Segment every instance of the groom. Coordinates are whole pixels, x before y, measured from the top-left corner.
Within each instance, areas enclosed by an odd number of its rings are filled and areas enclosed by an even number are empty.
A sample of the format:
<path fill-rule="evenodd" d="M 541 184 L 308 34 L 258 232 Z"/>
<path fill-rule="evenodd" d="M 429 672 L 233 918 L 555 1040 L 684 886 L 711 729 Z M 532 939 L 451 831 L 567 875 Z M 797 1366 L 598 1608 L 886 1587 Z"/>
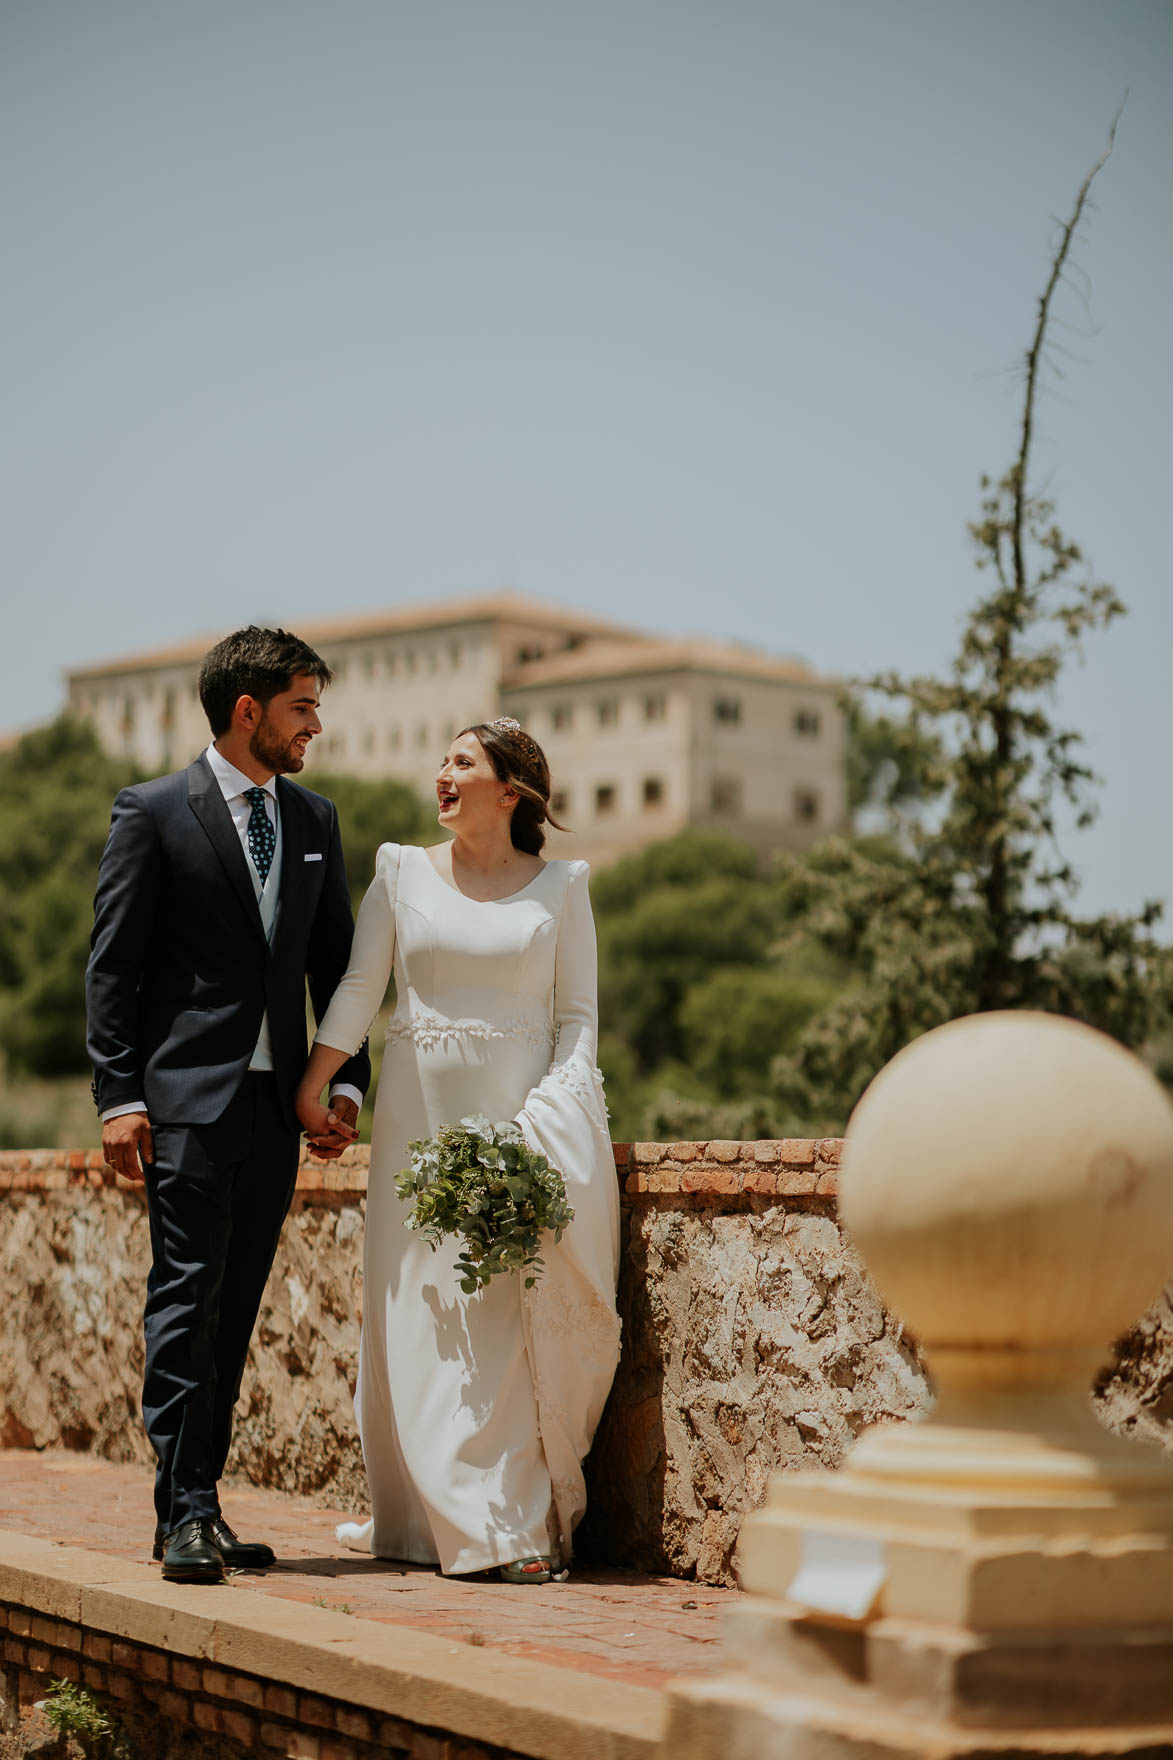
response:
<path fill-rule="evenodd" d="M 292 1098 L 307 1061 L 305 983 L 319 1019 L 348 963 L 352 921 L 337 815 L 331 802 L 286 780 L 302 769 L 308 742 L 321 730 L 318 699 L 333 674 L 312 647 L 285 631 L 248 627 L 225 638 L 203 660 L 198 685 L 213 742 L 186 770 L 123 790 L 116 799 L 98 880 L 87 985 L 88 1041 L 106 1161 L 130 1180 L 145 1180 L 152 1252 L 145 1311 L 144 1423 L 157 1456 L 155 1556 L 171 1581 L 220 1581 L 226 1567 L 262 1567 L 275 1561 L 269 1546 L 241 1542 L 222 1516 L 218 1493 L 249 1342 L 296 1179 L 300 1135 Z M 323 1158 L 337 1156 L 349 1141 L 371 1073 L 365 1045 L 338 1073 L 331 1090 L 332 1132 L 314 1145 Z"/>

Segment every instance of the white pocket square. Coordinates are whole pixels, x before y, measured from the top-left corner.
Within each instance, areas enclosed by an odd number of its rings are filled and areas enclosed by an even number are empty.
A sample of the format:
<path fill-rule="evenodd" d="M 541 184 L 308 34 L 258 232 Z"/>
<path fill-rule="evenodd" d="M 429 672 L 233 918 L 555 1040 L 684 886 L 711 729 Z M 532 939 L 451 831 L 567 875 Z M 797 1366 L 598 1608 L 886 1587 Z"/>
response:
<path fill-rule="evenodd" d="M 308 853 L 304 855 L 304 862 L 315 862 L 323 860 L 323 853 Z"/>

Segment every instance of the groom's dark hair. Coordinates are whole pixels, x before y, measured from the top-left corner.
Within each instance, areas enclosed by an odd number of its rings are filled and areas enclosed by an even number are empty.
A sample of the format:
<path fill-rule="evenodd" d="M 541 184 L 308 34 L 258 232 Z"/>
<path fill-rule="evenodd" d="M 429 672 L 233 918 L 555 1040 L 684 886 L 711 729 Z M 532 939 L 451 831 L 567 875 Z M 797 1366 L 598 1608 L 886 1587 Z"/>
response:
<path fill-rule="evenodd" d="M 228 731 L 236 702 L 243 695 L 251 696 L 266 706 L 273 697 L 289 689 L 294 676 L 311 675 L 323 690 L 335 676 L 329 666 L 304 640 L 284 630 L 248 626 L 231 633 L 209 651 L 202 662 L 198 685 L 200 698 L 214 738 Z"/>

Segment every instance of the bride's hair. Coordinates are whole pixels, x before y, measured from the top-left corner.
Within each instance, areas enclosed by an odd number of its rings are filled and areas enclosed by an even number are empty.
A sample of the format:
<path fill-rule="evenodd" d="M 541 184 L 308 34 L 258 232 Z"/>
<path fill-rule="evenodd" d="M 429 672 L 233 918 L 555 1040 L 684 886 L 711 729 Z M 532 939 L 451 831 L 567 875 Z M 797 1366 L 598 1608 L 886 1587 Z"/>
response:
<path fill-rule="evenodd" d="M 461 730 L 461 734 L 472 734 L 478 739 L 501 782 L 506 785 L 519 797 L 510 822 L 513 847 L 535 855 L 541 853 L 545 840 L 544 824 L 548 823 L 560 830 L 567 830 L 550 812 L 551 783 L 548 763 L 539 745 L 513 718 L 502 717 L 493 722 L 474 725 Z"/>

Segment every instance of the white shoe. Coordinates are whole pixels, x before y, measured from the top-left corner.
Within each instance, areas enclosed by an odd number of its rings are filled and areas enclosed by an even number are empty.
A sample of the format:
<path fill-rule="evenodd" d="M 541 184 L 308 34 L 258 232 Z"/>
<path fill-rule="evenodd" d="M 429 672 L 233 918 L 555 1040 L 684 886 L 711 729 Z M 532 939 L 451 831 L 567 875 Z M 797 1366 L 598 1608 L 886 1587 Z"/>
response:
<path fill-rule="evenodd" d="M 373 1519 L 363 1523 L 353 1522 L 342 1522 L 336 1526 L 335 1533 L 337 1541 L 347 1549 L 370 1554 L 373 1535 Z"/>

